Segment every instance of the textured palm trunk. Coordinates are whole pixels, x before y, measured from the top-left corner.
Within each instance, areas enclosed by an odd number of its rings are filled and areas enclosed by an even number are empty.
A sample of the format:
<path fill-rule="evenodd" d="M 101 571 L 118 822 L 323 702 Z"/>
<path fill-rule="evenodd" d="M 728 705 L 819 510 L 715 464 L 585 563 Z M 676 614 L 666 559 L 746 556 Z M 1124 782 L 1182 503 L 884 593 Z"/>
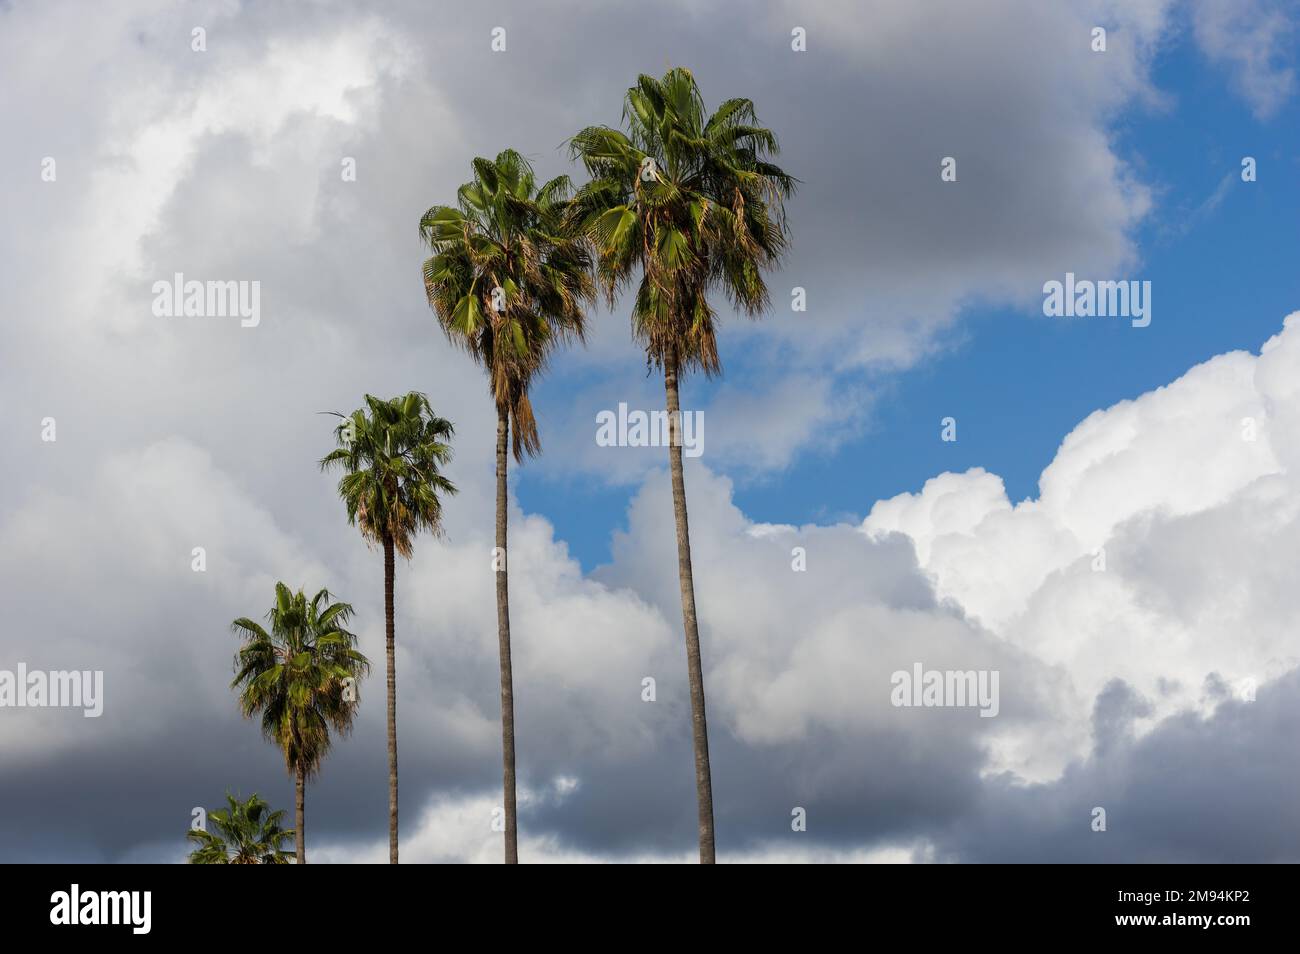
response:
<path fill-rule="evenodd" d="M 387 745 L 389 769 L 389 826 L 390 864 L 398 864 L 398 776 L 396 718 L 395 641 L 394 608 L 394 580 L 395 572 L 394 543 L 391 537 L 385 537 L 383 542 L 384 554 L 387 687 Z"/>
<path fill-rule="evenodd" d="M 505 864 L 518 864 L 517 837 L 515 745 L 512 666 L 511 657 L 507 568 L 507 509 L 508 501 L 507 474 L 508 410 L 499 405 L 498 414 L 496 456 L 496 508 L 495 543 L 500 557 L 496 573 L 496 593 L 498 625 L 503 753 L 503 788 L 505 823 Z"/>
<path fill-rule="evenodd" d="M 715 841 L 705 699 L 695 599 L 682 459 L 680 410 L 677 354 L 673 352 L 665 363 L 665 384 L 670 433 L 669 452 L 678 556 L 679 579 L 686 645 L 691 703 L 697 797 L 700 861 L 703 865 L 715 863 Z"/>
<path fill-rule="evenodd" d="M 298 864 L 306 864 L 305 841 L 305 771 L 301 765 L 296 768 L 295 793 L 295 825 L 296 859 Z"/>

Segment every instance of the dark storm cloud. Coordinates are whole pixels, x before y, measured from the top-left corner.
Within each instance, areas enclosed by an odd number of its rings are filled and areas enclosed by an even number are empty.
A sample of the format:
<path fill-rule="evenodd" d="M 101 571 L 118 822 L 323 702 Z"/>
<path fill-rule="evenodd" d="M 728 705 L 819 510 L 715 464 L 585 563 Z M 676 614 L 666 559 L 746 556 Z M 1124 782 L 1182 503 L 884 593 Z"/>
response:
<path fill-rule="evenodd" d="M 1208 718 L 1189 713 L 1167 719 L 1147 735 L 1115 737 L 1117 711 L 1098 700 L 1098 748 L 1088 760 L 1070 767 L 1060 780 L 1049 785 L 1022 786 L 1007 778 L 984 785 L 974 807 L 937 839 L 939 857 L 957 861 L 1014 862 L 1260 863 L 1293 861 L 1300 853 L 1300 811 L 1293 796 L 1300 782 L 1300 766 L 1288 753 L 1300 728 L 1300 672 L 1295 671 L 1259 688 L 1255 701 L 1227 700 Z M 1093 809 L 1105 808 L 1106 831 L 1093 831 Z M 1136 701 L 1131 693 L 1116 687 L 1110 698 L 1123 694 Z"/>

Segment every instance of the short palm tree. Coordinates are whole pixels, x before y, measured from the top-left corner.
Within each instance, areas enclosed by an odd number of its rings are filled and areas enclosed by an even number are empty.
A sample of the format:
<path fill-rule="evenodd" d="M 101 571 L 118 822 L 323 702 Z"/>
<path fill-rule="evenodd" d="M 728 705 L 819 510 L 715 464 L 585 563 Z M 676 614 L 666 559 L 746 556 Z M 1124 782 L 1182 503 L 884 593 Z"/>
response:
<path fill-rule="evenodd" d="M 190 830 L 186 838 L 197 845 L 187 858 L 190 864 L 288 864 L 293 855 L 283 846 L 296 834 L 280 827 L 285 814 L 284 810 L 270 811 L 268 804 L 256 794 L 242 802 L 227 793 L 227 807 L 209 812 L 206 820 L 216 828 L 215 832 L 206 829 Z"/>
<path fill-rule="evenodd" d="M 354 610 L 348 603 L 332 602 L 329 592 L 322 588 L 309 602 L 302 589 L 295 593 L 280 581 L 275 587 L 275 604 L 266 615 L 270 631 L 246 616 L 233 621 L 232 630 L 244 640 L 235 658 L 236 675 L 231 688 L 240 688 L 239 705 L 246 718 L 260 713 L 263 735 L 283 750 L 287 768 L 295 777 L 295 822 L 297 863 L 305 864 L 305 783 L 317 773 L 331 743 L 330 729 L 341 734 L 350 733 L 357 707 L 356 681 L 369 673 L 369 660 L 356 649 L 356 636 L 345 628 Z"/>
<path fill-rule="evenodd" d="M 416 534 L 426 529 L 439 536 L 442 526 L 442 496 L 456 493 L 456 487 L 439 471 L 451 458 L 450 440 L 454 430 L 452 423 L 434 414 L 424 394 L 413 392 L 387 400 L 365 395 L 365 406 L 347 415 L 334 413 L 340 420 L 334 432 L 338 447 L 320 461 L 322 470 L 338 469 L 343 472 L 337 487 L 351 525 L 357 526 L 366 542 L 380 546 L 384 555 L 387 692 L 387 730 L 389 773 L 389 835 L 390 863 L 398 864 L 398 781 L 396 707 L 394 597 L 395 554 L 411 559 Z"/>
<path fill-rule="evenodd" d="M 583 238 L 568 230 L 569 181 L 563 175 L 538 186 L 531 166 L 519 153 L 506 149 L 493 160 L 473 159 L 473 180 L 460 187 L 456 206 L 433 206 L 420 219 L 420 234 L 433 253 L 423 266 L 426 295 L 446 336 L 484 368 L 497 414 L 495 559 L 503 749 L 503 778 L 506 864 L 518 862 L 514 714 L 507 569 L 508 445 L 517 461 L 540 452 L 540 438 L 529 395 L 531 384 L 556 349 L 569 340 L 582 340 L 585 304 L 594 298 L 590 256 Z"/>
<path fill-rule="evenodd" d="M 709 115 L 691 72 L 675 67 L 659 79 L 643 74 L 625 96 L 623 131 L 604 126 L 587 127 L 570 140 L 572 155 L 582 161 L 592 179 L 575 197 L 572 209 L 597 250 L 597 276 L 612 306 L 619 292 L 638 278 L 632 310 L 632 330 L 652 364 L 663 370 L 670 430 L 669 454 L 692 713 L 701 863 L 715 861 L 712 798 L 705 703 L 680 441 L 679 375 L 694 369 L 709 375 L 721 372 L 710 292 L 721 291 L 738 311 L 756 317 L 769 303 L 763 270 L 777 265 L 788 242 L 783 201 L 793 193 L 796 180 L 769 160 L 779 149 L 774 133 L 759 124 L 751 100 L 730 98 Z"/>

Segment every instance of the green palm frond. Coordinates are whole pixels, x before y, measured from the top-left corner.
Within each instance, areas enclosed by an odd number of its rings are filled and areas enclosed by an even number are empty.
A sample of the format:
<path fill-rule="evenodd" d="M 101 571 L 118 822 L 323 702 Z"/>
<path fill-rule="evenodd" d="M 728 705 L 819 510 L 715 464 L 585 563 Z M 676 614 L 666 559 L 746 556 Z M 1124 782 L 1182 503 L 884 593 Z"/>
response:
<path fill-rule="evenodd" d="M 720 370 L 713 311 L 706 301 L 710 291 L 721 291 L 736 309 L 753 317 L 766 308 L 769 298 L 763 272 L 780 264 L 788 239 L 784 203 L 794 192 L 798 181 L 770 160 L 780 152 L 776 136 L 759 122 L 752 100 L 729 98 L 709 115 L 691 71 L 675 67 L 659 78 L 642 75 L 624 97 L 623 130 L 597 126 L 583 129 L 569 141 L 571 155 L 581 161 L 592 179 L 572 199 L 567 212 L 594 249 L 597 279 L 610 303 L 639 275 L 632 316 L 633 334 L 644 344 L 649 361 L 661 367 L 670 355 L 684 368 L 694 367 L 710 375 Z"/>
<path fill-rule="evenodd" d="M 255 793 L 243 802 L 227 792 L 227 807 L 208 812 L 207 822 L 215 831 L 206 829 L 190 830 L 185 837 L 196 846 L 187 857 L 190 864 L 288 864 L 294 855 L 285 846 L 295 837 L 295 830 L 282 828 L 285 815 L 283 810 L 271 811 L 268 804 Z"/>
<path fill-rule="evenodd" d="M 421 530 L 441 534 L 442 518 L 441 495 L 456 494 L 456 487 L 440 470 L 453 457 L 449 441 L 455 432 L 451 422 L 434 414 L 424 394 L 413 392 L 387 400 L 365 395 L 365 407 L 347 415 L 332 412 L 340 420 L 333 433 L 339 446 L 320 461 L 321 469 L 343 471 L 337 487 L 351 524 L 357 526 L 366 540 L 378 544 L 391 538 L 397 552 L 409 559 L 413 551 L 413 539 Z"/>
<path fill-rule="evenodd" d="M 569 179 L 561 175 L 538 186 L 531 164 L 515 150 L 504 150 L 493 159 L 477 158 L 471 162 L 474 179 L 458 189 L 456 207 L 434 206 L 421 218 L 420 235 L 432 253 L 422 266 L 426 297 L 448 339 L 486 369 L 491 398 L 509 413 L 515 459 L 540 452 L 540 439 L 528 395 L 533 380 L 545 368 L 556 347 L 585 336 L 585 306 L 595 298 L 591 251 L 574 212 L 576 200 Z"/>
<path fill-rule="evenodd" d="M 356 635 L 345 628 L 354 611 L 350 603 L 334 602 L 327 589 L 320 589 L 310 601 L 302 590 L 292 591 L 285 583 L 276 583 L 274 607 L 265 615 L 270 629 L 244 616 L 231 622 L 231 629 L 242 641 L 235 657 L 232 688 L 239 690 L 239 708 L 245 717 L 259 716 L 265 738 L 282 749 L 289 771 L 302 770 L 305 777 L 314 776 L 331 744 L 330 728 L 343 735 L 350 731 L 356 712 L 356 701 L 345 700 L 343 689 L 348 680 L 358 681 L 369 674 L 369 660 L 356 649 Z"/>

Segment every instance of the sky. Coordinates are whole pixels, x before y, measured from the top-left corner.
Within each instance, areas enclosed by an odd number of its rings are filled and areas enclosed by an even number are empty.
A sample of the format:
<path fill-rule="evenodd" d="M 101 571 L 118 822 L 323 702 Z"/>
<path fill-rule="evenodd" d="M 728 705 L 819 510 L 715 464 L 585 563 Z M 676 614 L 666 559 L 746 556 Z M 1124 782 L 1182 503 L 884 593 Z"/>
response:
<path fill-rule="evenodd" d="M 685 467 L 710 723 L 720 861 L 1298 861 L 1295 737 L 1300 728 L 1300 599 L 1291 580 L 1300 550 L 1300 79 L 1300 4 L 1275 0 L 845 2 L 478 3 L 169 3 L 0 3 L 0 252 L 1 604 L 0 668 L 103 670 L 105 711 L 0 707 L 0 861 L 181 862 L 193 806 L 216 807 L 227 790 L 291 806 L 292 781 L 229 690 L 233 618 L 264 614 L 278 579 L 353 602 L 363 651 L 383 659 L 382 559 L 359 538 L 317 462 L 330 447 L 328 412 L 416 389 L 456 425 L 445 538 L 423 537 L 396 582 L 403 861 L 499 861 L 500 746 L 492 551 L 494 415 L 480 371 L 444 341 L 422 293 L 417 221 L 427 207 L 452 201 L 473 157 L 518 148 L 543 175 L 573 174 L 564 141 L 584 125 L 620 122 L 622 95 L 639 73 L 689 66 L 710 106 L 745 95 L 781 141 L 781 164 L 801 181 L 789 205 L 790 247 L 758 321 L 724 314 L 721 377 L 684 380 L 683 407 L 704 415 L 704 452 Z M 599 412 L 663 404 L 620 302 L 592 309 L 588 343 L 558 356 L 534 392 L 544 453 L 511 472 L 511 583 L 523 861 L 691 861 L 695 843 L 693 772 L 670 493 L 663 448 L 605 447 L 595 439 Z M 363 685 L 360 718 L 308 788 L 308 851 L 312 861 L 386 861 L 387 783 L 381 675 Z M 1000 673 L 999 713 L 892 705 L 891 675 L 917 665 Z M 1044 314 L 1044 285 L 1066 277 L 1150 283 L 1151 322 Z M 258 323 L 155 314 L 154 282 L 186 278 L 260 283 Z"/>

